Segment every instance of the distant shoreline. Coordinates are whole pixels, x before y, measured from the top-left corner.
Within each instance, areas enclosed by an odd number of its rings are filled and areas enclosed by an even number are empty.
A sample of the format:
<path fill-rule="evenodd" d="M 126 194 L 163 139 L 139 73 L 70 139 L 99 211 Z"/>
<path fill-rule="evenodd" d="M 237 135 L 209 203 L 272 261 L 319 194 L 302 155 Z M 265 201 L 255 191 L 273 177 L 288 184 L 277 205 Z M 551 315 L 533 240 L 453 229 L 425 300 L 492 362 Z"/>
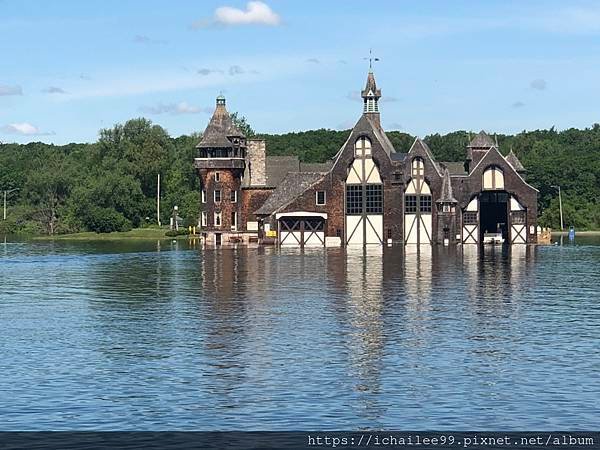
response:
<path fill-rule="evenodd" d="M 600 230 L 586 231 L 581 231 L 575 230 L 575 235 L 600 235 Z M 552 231 L 551 235 L 568 235 L 570 231 L 566 230 L 568 231 Z"/>

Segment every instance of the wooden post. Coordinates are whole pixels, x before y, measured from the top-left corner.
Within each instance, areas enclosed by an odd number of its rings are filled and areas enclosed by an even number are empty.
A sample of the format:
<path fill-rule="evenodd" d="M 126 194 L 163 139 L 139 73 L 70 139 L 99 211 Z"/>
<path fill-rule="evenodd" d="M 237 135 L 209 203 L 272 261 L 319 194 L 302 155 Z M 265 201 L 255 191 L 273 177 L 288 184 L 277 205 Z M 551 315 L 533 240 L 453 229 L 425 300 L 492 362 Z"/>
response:
<path fill-rule="evenodd" d="M 158 174 L 157 177 L 157 222 L 160 228 L 161 225 L 160 214 L 160 174 Z"/>

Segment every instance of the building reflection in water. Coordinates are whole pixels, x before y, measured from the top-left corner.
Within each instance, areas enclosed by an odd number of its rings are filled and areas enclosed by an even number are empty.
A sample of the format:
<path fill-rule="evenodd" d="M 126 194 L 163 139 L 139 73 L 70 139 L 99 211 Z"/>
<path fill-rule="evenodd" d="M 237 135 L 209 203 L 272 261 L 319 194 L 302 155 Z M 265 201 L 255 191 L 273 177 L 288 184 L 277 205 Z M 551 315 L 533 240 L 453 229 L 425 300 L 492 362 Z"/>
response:
<path fill-rule="evenodd" d="M 382 359 L 385 345 L 383 331 L 384 324 L 383 267 L 383 249 L 379 246 L 368 246 L 364 248 L 355 248 L 349 247 L 346 251 L 346 288 L 347 320 L 350 327 L 347 344 L 348 348 L 348 366 L 355 381 L 354 389 L 359 401 L 361 414 L 366 422 L 373 422 L 382 417 L 385 412 L 381 398 L 377 395 L 381 390 L 381 375 Z"/>

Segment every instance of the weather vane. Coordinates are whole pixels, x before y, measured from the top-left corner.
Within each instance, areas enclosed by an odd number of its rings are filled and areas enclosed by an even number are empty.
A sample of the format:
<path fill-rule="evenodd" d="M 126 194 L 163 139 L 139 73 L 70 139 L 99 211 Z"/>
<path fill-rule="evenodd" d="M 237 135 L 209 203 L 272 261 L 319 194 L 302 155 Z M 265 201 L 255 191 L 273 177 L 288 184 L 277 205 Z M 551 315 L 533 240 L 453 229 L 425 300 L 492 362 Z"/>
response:
<path fill-rule="evenodd" d="M 372 70 L 372 66 L 373 62 L 375 62 L 379 61 L 379 58 L 373 56 L 372 54 L 372 50 L 370 47 L 369 52 L 369 58 L 365 57 L 364 60 L 369 60 L 369 69 Z"/>

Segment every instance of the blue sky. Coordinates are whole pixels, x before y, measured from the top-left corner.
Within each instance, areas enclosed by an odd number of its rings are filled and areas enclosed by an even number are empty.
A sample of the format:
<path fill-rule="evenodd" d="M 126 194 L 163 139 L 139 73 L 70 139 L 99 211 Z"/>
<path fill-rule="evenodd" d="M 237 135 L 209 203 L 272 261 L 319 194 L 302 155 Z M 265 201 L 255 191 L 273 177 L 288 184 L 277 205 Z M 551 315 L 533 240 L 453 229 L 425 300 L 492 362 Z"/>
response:
<path fill-rule="evenodd" d="M 357 96 L 367 77 L 369 47 L 381 60 L 375 64 L 376 79 L 383 92 L 381 121 L 386 130 L 398 129 L 417 135 L 465 129 L 512 133 L 526 129 L 586 127 L 600 120 L 600 1 L 549 1 L 508 2 L 504 1 L 301 1 L 267 0 L 263 3 L 232 0 L 112 0 L 92 1 L 0 0 L 0 140 L 4 142 L 91 142 L 97 139 L 99 129 L 141 115 L 165 127 L 174 136 L 203 130 L 212 112 L 215 97 L 222 91 L 226 96 L 229 110 L 244 114 L 255 129 L 266 133 L 322 128 L 350 128 L 362 112 Z"/>

